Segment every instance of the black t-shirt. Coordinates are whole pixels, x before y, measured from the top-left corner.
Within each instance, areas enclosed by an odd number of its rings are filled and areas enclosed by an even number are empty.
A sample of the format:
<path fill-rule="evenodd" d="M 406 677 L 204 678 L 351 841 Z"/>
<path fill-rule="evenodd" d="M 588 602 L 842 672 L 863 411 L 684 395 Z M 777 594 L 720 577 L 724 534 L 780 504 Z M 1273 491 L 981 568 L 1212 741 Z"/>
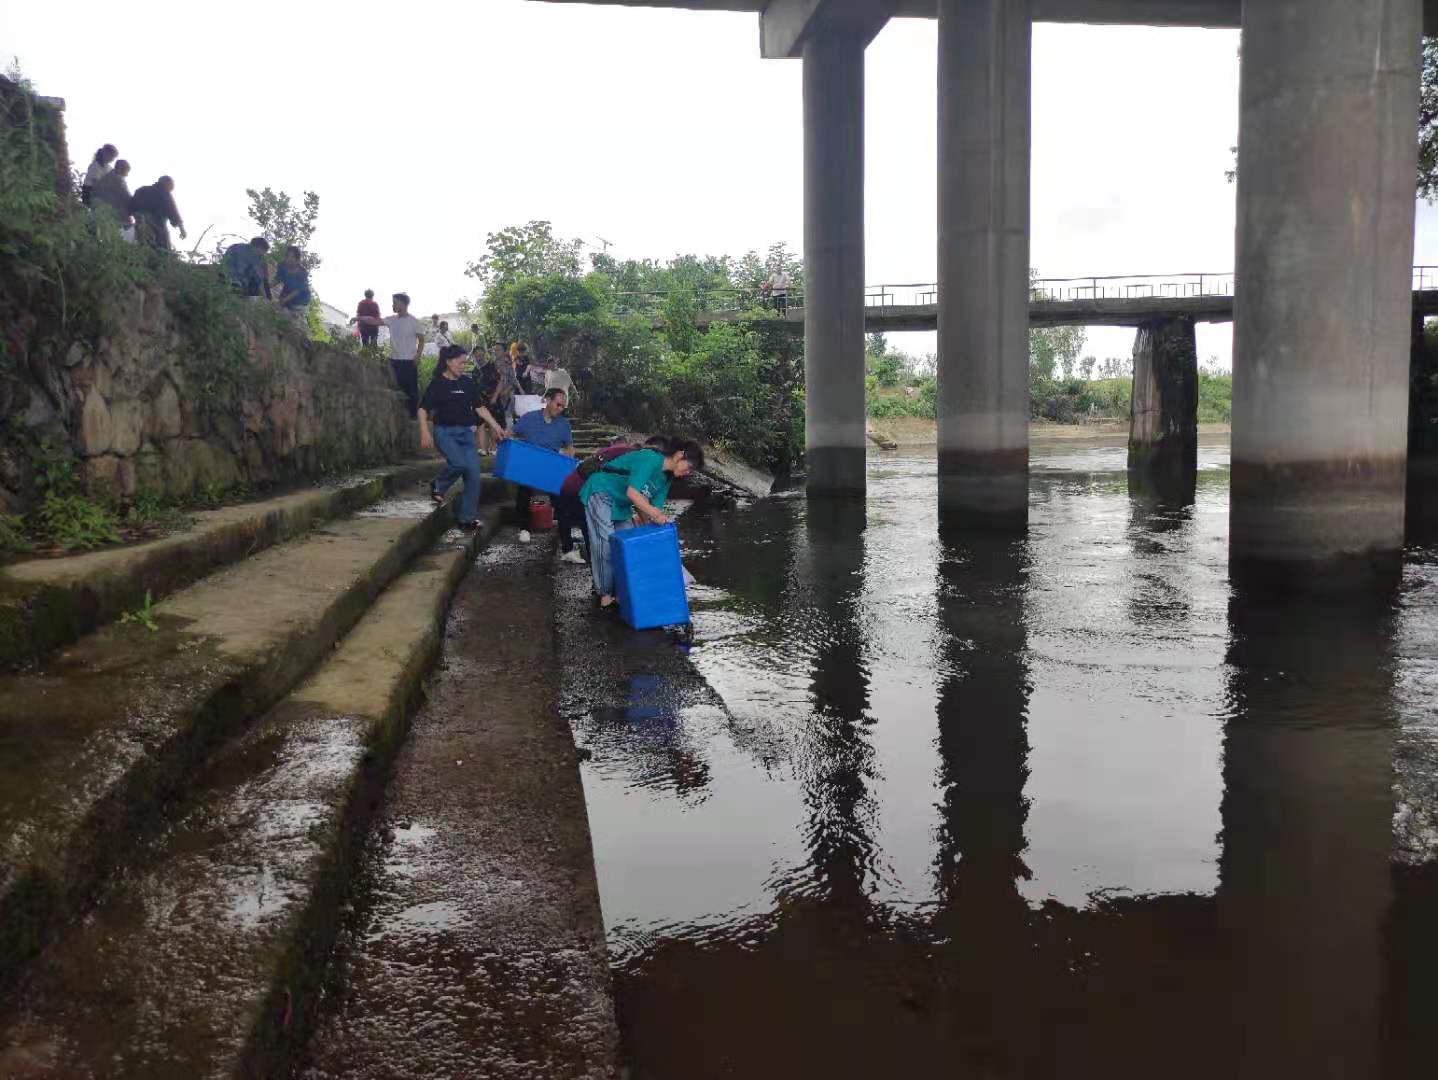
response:
<path fill-rule="evenodd" d="M 484 402 L 473 379 L 465 375 L 450 379 L 442 375 L 436 375 L 427 386 L 419 406 L 425 411 L 431 422 L 437 426 L 452 426 L 473 427 L 479 422 L 476 411 Z"/>

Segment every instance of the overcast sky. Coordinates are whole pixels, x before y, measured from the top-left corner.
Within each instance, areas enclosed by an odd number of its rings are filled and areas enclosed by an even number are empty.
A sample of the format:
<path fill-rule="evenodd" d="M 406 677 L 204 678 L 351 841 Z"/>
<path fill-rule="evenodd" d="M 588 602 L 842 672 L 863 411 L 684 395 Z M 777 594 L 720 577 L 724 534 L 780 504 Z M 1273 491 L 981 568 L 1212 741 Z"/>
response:
<path fill-rule="evenodd" d="M 417 312 L 446 311 L 476 287 L 462 270 L 496 228 L 540 217 L 621 257 L 666 258 L 678 253 L 740 253 L 783 239 L 798 251 L 802 237 L 801 67 L 799 61 L 762 61 L 755 15 L 555 5 L 524 0 L 418 0 L 405 4 L 309 2 L 222 9 L 191 3 L 0 4 L 0 59 L 12 52 L 39 92 L 65 98 L 72 156 L 82 164 L 101 142 L 114 142 L 133 166 L 132 187 L 169 172 L 193 241 L 203 228 L 248 236 L 246 186 L 320 193 L 318 291 L 330 303 L 350 311 L 363 289 L 411 292 Z M 1224 178 L 1237 128 L 1238 32 L 1039 25 L 1034 38 L 1033 264 L 1045 276 L 1232 269 L 1235 190 Z M 867 57 L 867 278 L 870 283 L 931 281 L 935 275 L 935 22 L 896 19 L 873 41 Z M 1093 330 L 1086 351 L 1102 358 L 1131 351 L 1131 331 Z M 1419 214 L 1418 261 L 1438 262 L 1438 216 L 1425 207 Z M 1230 330 L 1200 327 L 1200 355 L 1229 359 Z M 933 351 L 932 334 L 894 336 L 910 351 Z"/>

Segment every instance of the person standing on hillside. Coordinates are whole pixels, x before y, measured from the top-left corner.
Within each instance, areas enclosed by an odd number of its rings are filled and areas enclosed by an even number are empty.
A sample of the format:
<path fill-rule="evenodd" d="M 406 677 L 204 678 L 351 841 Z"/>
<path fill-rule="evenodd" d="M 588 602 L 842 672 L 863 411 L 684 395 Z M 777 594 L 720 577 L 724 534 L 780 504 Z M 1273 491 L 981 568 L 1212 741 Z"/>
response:
<path fill-rule="evenodd" d="M 365 289 L 363 299 L 357 304 L 356 321 L 363 320 L 358 327 L 362 346 L 373 346 L 378 344 L 379 327 L 381 320 L 381 310 L 374 298 L 373 289 Z"/>
<path fill-rule="evenodd" d="M 118 149 L 111 144 L 106 144 L 97 151 L 87 169 L 80 188 L 80 199 L 85 206 L 92 206 L 93 195 L 96 185 L 109 174 L 118 156 Z"/>
<path fill-rule="evenodd" d="M 389 329 L 391 369 L 397 384 L 406 397 L 411 416 L 416 416 L 419 400 L 417 359 L 422 353 L 425 339 L 422 323 L 409 313 L 410 297 L 403 292 L 392 295 L 393 316 L 379 318 L 359 314 L 350 322 L 358 322 L 361 327 L 385 325 Z"/>
<path fill-rule="evenodd" d="M 470 377 L 462 374 L 466 355 L 462 347 L 450 345 L 440 349 L 440 371 L 429 382 L 417 411 L 422 449 L 439 449 L 447 463 L 431 484 L 431 497 L 436 504 L 442 504 L 446 493 L 457 479 L 463 478 L 463 488 L 455 518 L 462 529 L 476 529 L 481 484 L 477 424 L 481 422 L 492 429 L 500 440 L 506 436 L 480 399 L 478 387 Z"/>
<path fill-rule="evenodd" d="M 92 210 L 99 212 L 99 207 L 108 207 L 114 214 L 118 224 L 123 227 L 131 224 L 133 220 L 129 209 L 132 196 L 127 181 L 131 168 L 129 163 L 122 159 L 115 162 L 113 168 L 95 181 L 91 188 L 90 203 Z"/>
<path fill-rule="evenodd" d="M 170 176 L 161 176 L 155 184 L 143 186 L 136 190 L 130 201 L 129 210 L 136 220 L 137 240 L 159 250 L 172 250 L 168 226 L 173 225 L 178 229 L 181 241 L 188 237 L 173 195 L 175 183 Z"/>
<path fill-rule="evenodd" d="M 518 419 L 513 426 L 512 437 L 572 457 L 574 452 L 572 431 L 569 422 L 563 415 L 567 402 L 566 396 L 561 389 L 545 391 L 543 407 Z M 527 526 L 530 501 L 534 493 L 532 488 L 516 485 L 515 515 L 521 543 L 531 539 Z"/>

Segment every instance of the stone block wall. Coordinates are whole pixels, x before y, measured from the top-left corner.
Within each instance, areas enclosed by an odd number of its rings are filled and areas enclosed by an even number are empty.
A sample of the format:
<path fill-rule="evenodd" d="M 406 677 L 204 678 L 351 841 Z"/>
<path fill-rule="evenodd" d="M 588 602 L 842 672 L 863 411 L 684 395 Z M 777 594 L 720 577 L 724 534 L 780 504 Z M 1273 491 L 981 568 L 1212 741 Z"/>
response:
<path fill-rule="evenodd" d="M 416 449 L 415 426 L 385 364 L 306 340 L 298 331 L 249 335 L 249 389 L 227 405 L 206 407 L 203 391 L 204 359 L 190 354 L 159 289 L 134 289 L 104 319 L 106 333 L 93 341 L 34 341 L 0 371 L 0 413 L 7 421 L 0 435 L 0 512 L 25 513 L 37 498 L 35 446 L 41 442 L 74 448 L 90 493 L 128 499 L 143 491 L 184 498 L 208 487 L 242 484 L 258 487 L 396 459 Z"/>

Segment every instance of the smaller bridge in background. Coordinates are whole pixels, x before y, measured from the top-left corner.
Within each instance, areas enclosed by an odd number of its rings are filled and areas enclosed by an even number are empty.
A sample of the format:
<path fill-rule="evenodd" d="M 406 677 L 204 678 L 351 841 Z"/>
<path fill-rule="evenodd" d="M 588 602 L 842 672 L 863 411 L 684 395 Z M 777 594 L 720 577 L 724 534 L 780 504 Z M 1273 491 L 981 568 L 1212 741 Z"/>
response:
<path fill-rule="evenodd" d="M 1189 317 L 1198 322 L 1229 322 L 1233 320 L 1234 275 L 1230 272 L 1153 275 L 1117 275 L 1035 280 L 1030 293 L 1030 326 L 1038 327 L 1075 325 L 1136 327 L 1156 319 Z M 865 291 L 865 332 L 935 331 L 938 323 L 938 287 L 935 282 L 874 285 Z M 762 301 L 757 290 L 703 290 L 696 297 L 701 309 L 695 319 L 700 327 L 736 321 Z M 1438 266 L 1413 267 L 1414 314 L 1438 316 Z M 657 328 L 663 325 L 665 295 L 654 293 L 620 293 L 618 299 L 619 311 L 651 315 Z M 804 320 L 803 292 L 792 290 L 787 313 L 770 321 L 802 328 Z"/>

